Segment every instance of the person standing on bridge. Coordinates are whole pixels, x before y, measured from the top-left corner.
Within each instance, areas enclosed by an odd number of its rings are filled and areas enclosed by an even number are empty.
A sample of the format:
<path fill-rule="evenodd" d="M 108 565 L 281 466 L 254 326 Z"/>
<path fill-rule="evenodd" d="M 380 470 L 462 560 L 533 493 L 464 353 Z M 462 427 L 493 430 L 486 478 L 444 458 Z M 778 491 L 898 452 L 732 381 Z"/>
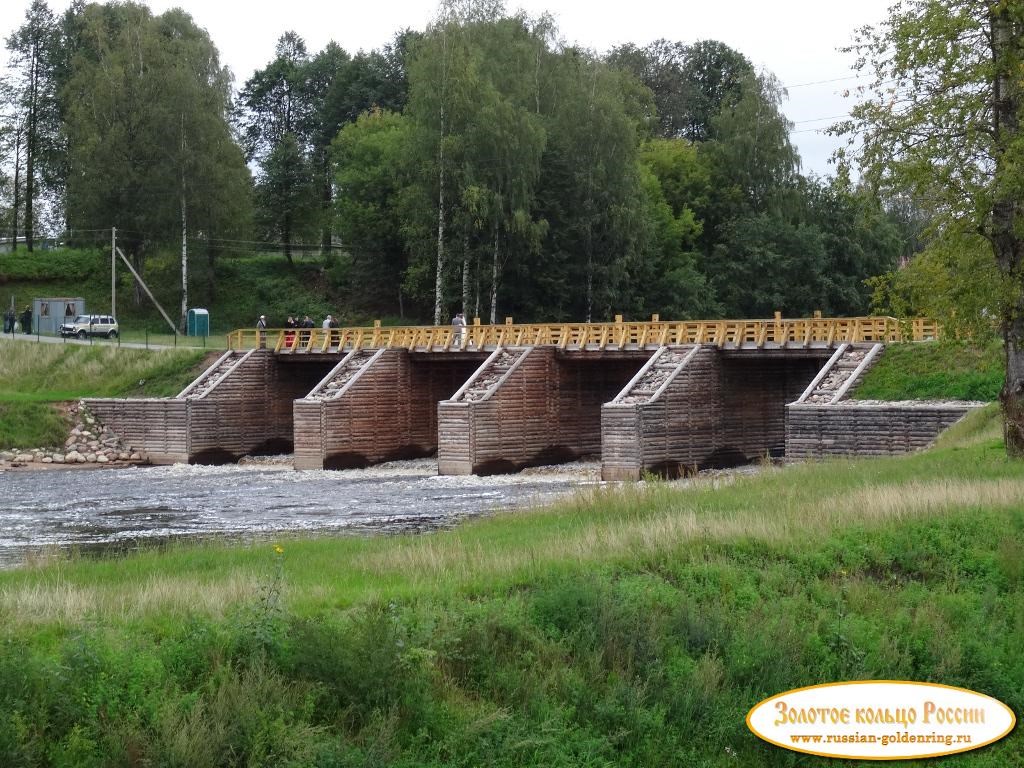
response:
<path fill-rule="evenodd" d="M 290 349 L 294 346 L 295 336 L 295 330 L 298 326 L 298 323 L 293 315 L 289 314 L 285 324 L 285 346 Z"/>
<path fill-rule="evenodd" d="M 15 329 L 16 318 L 16 314 L 12 306 L 5 311 L 4 320 L 4 326 L 3 333 L 13 333 Z"/>
<path fill-rule="evenodd" d="M 260 316 L 256 324 L 259 346 L 260 350 L 266 347 L 266 332 L 267 324 L 265 315 L 260 315 Z"/>
<path fill-rule="evenodd" d="M 454 345 L 461 346 L 462 336 L 467 323 L 462 312 L 457 312 L 452 321 L 452 328 L 453 336 L 452 340 Z"/>
<path fill-rule="evenodd" d="M 22 330 L 25 334 L 31 334 L 33 318 L 32 311 L 30 306 L 27 305 L 20 318 Z"/>

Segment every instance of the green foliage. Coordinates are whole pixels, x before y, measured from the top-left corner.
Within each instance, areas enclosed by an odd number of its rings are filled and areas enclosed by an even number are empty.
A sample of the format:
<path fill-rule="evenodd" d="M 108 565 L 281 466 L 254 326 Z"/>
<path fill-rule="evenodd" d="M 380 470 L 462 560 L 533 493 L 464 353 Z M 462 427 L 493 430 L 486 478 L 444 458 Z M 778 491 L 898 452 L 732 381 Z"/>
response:
<path fill-rule="evenodd" d="M 401 115 L 377 110 L 363 114 L 340 131 L 332 147 L 337 186 L 344 191 L 337 203 L 337 227 L 350 254 L 351 268 L 334 278 L 350 307 L 366 312 L 374 308 L 402 309 L 402 283 L 407 261 L 402 241 L 398 200 L 407 174 L 404 155 L 411 125 Z"/>
<path fill-rule="evenodd" d="M 854 390 L 853 397 L 859 399 L 902 400 L 951 399 L 982 401 L 997 400 L 1005 375 L 1005 364 L 999 345 L 992 341 L 982 348 L 956 343 L 937 342 L 888 345 L 880 359 Z"/>
<path fill-rule="evenodd" d="M 192 305 L 207 308 L 211 313 L 211 331 L 215 334 L 253 325 L 258 314 L 266 314 L 272 327 L 282 326 L 288 314 L 305 313 L 320 319 L 328 313 L 344 318 L 340 299 L 323 280 L 321 263 L 310 260 L 297 261 L 293 270 L 283 269 L 279 256 L 258 255 L 222 257 L 208 268 L 211 279 L 193 283 L 190 293 Z M 20 305 L 38 297 L 83 297 L 88 311 L 97 311 L 110 305 L 110 252 L 62 249 L 57 251 L 31 254 L 19 253 L 0 257 L 0 278 L 3 282 L 2 296 L 15 295 Z M 148 298 L 139 306 L 132 301 L 132 278 L 122 266 L 118 271 L 118 316 L 124 340 L 143 340 L 145 332 L 167 334 L 170 330 Z M 162 305 L 168 309 L 179 298 L 180 253 L 168 250 L 154 254 L 148 259 L 145 279 Z M 174 344 L 169 335 L 159 343 Z M 374 318 L 368 309 L 360 318 Z"/>
<path fill-rule="evenodd" d="M 78 9 L 80 34 L 67 56 L 72 60 L 72 74 L 62 94 L 66 109 L 65 128 L 69 142 L 68 163 L 76 170 L 68 176 L 67 215 L 70 228 L 91 231 L 117 225 L 122 231 L 121 246 L 140 269 L 154 246 L 180 240 L 186 224 L 203 235 L 197 241 L 234 236 L 246 222 L 249 197 L 249 175 L 241 152 L 232 140 L 227 115 L 230 92 L 229 72 L 220 66 L 216 49 L 206 32 L 198 28 L 189 16 L 176 9 L 155 17 L 145 6 L 130 4 L 90 5 Z"/>
<path fill-rule="evenodd" d="M 956 0 L 937 0 L 894 5 L 884 25 L 860 29 L 852 49 L 859 55 L 856 66 L 873 79 L 849 119 L 833 129 L 849 135 L 853 158 L 859 161 L 868 184 L 892 196 L 907 196 L 928 215 L 926 256 L 909 276 L 894 276 L 876 285 L 882 297 L 911 310 L 921 304 L 934 304 L 953 333 L 982 340 L 990 317 L 996 319 L 1005 344 L 1006 381 L 1002 391 L 1009 454 L 1024 456 L 1024 410 L 1019 403 L 1024 386 L 1024 283 L 1021 279 L 1024 259 L 1022 191 L 1024 187 L 1024 135 L 1020 130 L 1024 101 L 1020 73 L 1024 58 L 1024 5 L 1018 0 L 987 4 Z"/>
<path fill-rule="evenodd" d="M 802 178 L 781 105 L 782 88 L 770 73 L 757 74 L 745 55 L 718 41 L 625 44 L 604 57 L 564 44 L 551 17 L 508 13 L 500 1 L 445 2 L 426 32 L 402 31 L 382 49 L 350 55 L 333 41 L 314 53 L 294 31 L 281 35 L 269 62 L 244 83 L 229 117 L 231 80 L 209 35 L 180 9 L 157 15 L 138 3 L 73 4 L 58 22 L 35 0 L 24 28 L 8 41 L 20 69 L 42 39 L 38 172 L 49 199 L 66 202 L 71 243 L 104 242 L 108 226 L 120 228 L 119 242 L 168 309 L 187 302 L 216 310 L 212 321 L 220 328 L 250 325 L 259 312 L 304 312 L 365 319 L 386 314 L 412 323 L 444 318 L 456 305 L 471 316 L 546 321 L 645 317 L 657 312 L 664 318 L 823 311 L 863 313 L 866 279 L 893 269 L 893 223 L 866 191 Z M 94 271 L 81 264 L 71 295 L 83 295 L 92 307 L 104 304 L 102 253 Z M 163 323 L 150 307 L 121 305 L 122 318 L 157 330 Z M 17 290 L 40 296 L 54 272 L 41 266 L 34 276 L 24 269 Z M 266 266 L 260 244 L 283 251 L 296 274 Z M 135 292 L 129 278 L 122 275 L 119 291 Z M 12 112 L 24 116 L 23 88 Z M 319 251 L 315 268 L 301 256 Z M 17 126 L 0 125 L 9 142 Z"/>
<path fill-rule="evenodd" d="M 933 241 L 903 269 L 883 273 L 868 281 L 873 289 L 873 311 L 902 318 L 933 317 L 942 323 L 944 333 L 949 337 L 982 343 L 995 336 L 1001 311 L 1010 304 L 1012 297 L 999 273 L 988 243 L 978 235 L 968 235 L 962 238 L 949 238 Z"/>
<path fill-rule="evenodd" d="M 0 283 L 5 285 L 17 281 L 28 281 L 41 282 L 52 281 L 71 285 L 85 283 L 105 277 L 107 281 L 107 292 L 109 296 L 109 273 L 110 265 L 109 250 L 106 254 L 90 249 L 63 248 L 56 252 L 32 253 L 20 250 L 10 253 L 0 255 Z M 72 297 L 80 294 L 65 293 L 60 295 Z"/>

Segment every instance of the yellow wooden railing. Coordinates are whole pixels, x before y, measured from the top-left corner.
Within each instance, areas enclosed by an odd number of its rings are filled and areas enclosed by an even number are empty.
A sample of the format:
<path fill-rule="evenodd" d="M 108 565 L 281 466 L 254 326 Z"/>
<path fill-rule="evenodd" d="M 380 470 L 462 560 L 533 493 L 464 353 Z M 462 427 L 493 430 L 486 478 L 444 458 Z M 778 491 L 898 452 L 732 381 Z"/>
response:
<path fill-rule="evenodd" d="M 452 326 L 383 326 L 327 329 L 238 329 L 226 335 L 229 349 L 269 348 L 277 352 L 333 352 L 356 349 L 400 348 L 436 351 L 478 350 L 498 346 L 554 346 L 564 349 L 602 349 L 703 343 L 733 348 L 741 347 L 833 345 L 845 342 L 891 342 L 938 339 L 940 331 L 937 321 L 926 319 L 903 321 L 890 317 L 824 318 L 784 319 L 777 318 L 764 320 L 668 321 L 591 323 L 471 325 L 456 335 Z"/>

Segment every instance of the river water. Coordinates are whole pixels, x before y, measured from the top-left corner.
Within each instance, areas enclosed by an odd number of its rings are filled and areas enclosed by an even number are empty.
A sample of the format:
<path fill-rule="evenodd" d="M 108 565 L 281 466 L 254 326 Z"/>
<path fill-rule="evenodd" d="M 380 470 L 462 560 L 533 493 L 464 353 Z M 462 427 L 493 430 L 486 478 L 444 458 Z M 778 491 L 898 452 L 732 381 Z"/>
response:
<path fill-rule="evenodd" d="M 13 568 L 41 552 L 66 549 L 84 552 L 129 551 L 174 539 L 224 537 L 244 540 L 282 533 L 388 533 L 430 530 L 450 526 L 467 517 L 547 503 L 578 488 L 599 482 L 599 463 L 580 463 L 540 468 L 506 476 L 437 476 L 436 460 L 400 461 L 361 470 L 333 471 L 294 471 L 288 457 L 274 457 L 247 464 L 221 466 L 177 465 L 162 467 L 135 467 L 94 470 L 60 469 L 0 473 L 0 568 Z"/>

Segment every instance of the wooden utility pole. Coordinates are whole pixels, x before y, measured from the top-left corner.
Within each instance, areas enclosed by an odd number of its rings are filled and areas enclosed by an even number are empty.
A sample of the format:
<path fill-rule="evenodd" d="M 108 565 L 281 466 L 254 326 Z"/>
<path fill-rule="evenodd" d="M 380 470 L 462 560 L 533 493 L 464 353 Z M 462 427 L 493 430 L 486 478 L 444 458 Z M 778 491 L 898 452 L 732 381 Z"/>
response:
<path fill-rule="evenodd" d="M 176 325 L 170 318 L 163 308 L 155 298 L 139 274 L 134 268 L 127 257 L 123 253 L 120 248 L 115 248 L 117 254 L 125 264 L 138 283 L 159 311 L 162 316 L 171 328 L 174 335 L 178 335 L 178 329 Z"/>
<path fill-rule="evenodd" d="M 112 227 L 111 244 L 111 316 L 117 318 L 116 307 L 116 227 Z"/>

